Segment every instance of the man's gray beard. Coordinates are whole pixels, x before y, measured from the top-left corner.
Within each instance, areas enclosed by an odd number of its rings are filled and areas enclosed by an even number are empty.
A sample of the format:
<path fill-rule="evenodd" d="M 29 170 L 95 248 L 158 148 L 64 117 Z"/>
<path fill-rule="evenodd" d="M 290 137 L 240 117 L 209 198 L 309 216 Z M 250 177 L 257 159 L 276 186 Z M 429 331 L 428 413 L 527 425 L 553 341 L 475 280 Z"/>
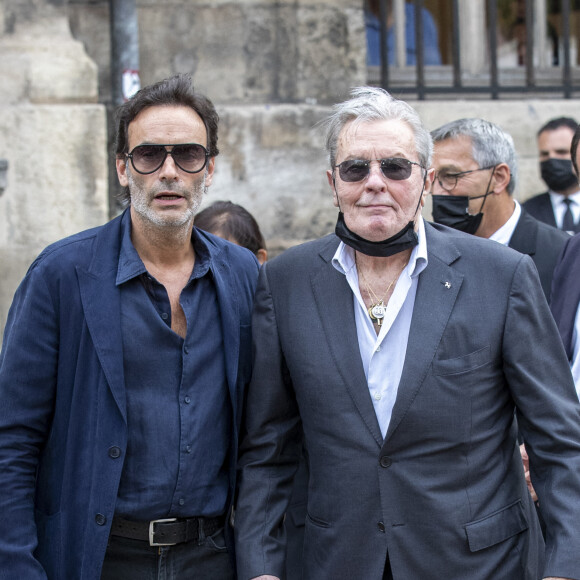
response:
<path fill-rule="evenodd" d="M 143 189 L 135 182 L 131 173 L 127 170 L 128 185 L 131 196 L 131 205 L 136 213 L 142 217 L 146 221 L 158 227 L 172 227 L 177 228 L 182 227 L 191 223 L 203 200 L 203 196 L 207 189 L 205 184 L 206 180 L 207 172 L 204 170 L 203 179 L 195 184 L 191 192 L 187 209 L 180 215 L 167 215 L 155 212 L 149 203 L 152 200 L 148 196 L 157 192 L 147 192 Z M 160 191 L 172 191 L 172 188 L 165 185 L 159 188 Z M 176 193 L 183 193 L 183 191 L 175 189 Z"/>

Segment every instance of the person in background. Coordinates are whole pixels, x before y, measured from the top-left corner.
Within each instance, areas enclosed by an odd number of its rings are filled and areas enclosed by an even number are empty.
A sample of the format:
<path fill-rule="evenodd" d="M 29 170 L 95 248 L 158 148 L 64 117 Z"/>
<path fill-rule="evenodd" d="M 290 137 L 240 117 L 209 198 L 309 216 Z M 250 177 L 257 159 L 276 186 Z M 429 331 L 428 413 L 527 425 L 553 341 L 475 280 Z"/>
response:
<path fill-rule="evenodd" d="M 243 207 L 230 201 L 216 201 L 198 213 L 195 219 L 195 223 L 198 228 L 211 233 L 252 251 L 262 265 L 267 259 L 267 253 L 266 244 L 257 222 L 250 212 Z"/>
<path fill-rule="evenodd" d="M 195 220 L 197 227 L 249 249 L 256 255 L 262 265 L 267 259 L 266 245 L 258 224 L 253 215 L 241 206 L 230 201 L 216 201 L 197 214 Z M 307 486 L 308 480 L 307 459 L 303 456 L 298 470 L 294 478 L 292 495 L 284 522 L 287 537 L 286 554 L 286 580 L 302 580 L 302 560 L 306 511 Z"/>
<path fill-rule="evenodd" d="M 566 352 L 568 356 L 578 395 L 580 398 L 580 233 L 570 238 L 565 246 L 555 269 L 552 290 L 551 309 L 562 338 Z M 571 156 L 576 176 L 580 176 L 580 152 L 579 148 L 580 138 L 580 127 L 578 127 L 574 134 L 571 147 Z"/>
<path fill-rule="evenodd" d="M 116 168 L 128 208 L 115 220 L 51 245 L 35 260 L 17 291 L 8 316 L 0 362 L 0 577 L 31 580 L 124 580 L 163 579 L 168 569 L 174 578 L 235 579 L 229 519 L 235 490 L 239 424 L 244 391 L 251 372 L 250 318 L 259 265 L 253 253 L 194 228 L 194 216 L 213 177 L 217 153 L 218 115 L 211 101 L 194 90 L 189 75 L 178 75 L 140 90 L 117 110 Z"/>
<path fill-rule="evenodd" d="M 365 12 L 365 21 L 367 45 L 367 66 L 380 66 L 381 58 L 379 0 L 367 0 Z M 422 17 L 424 49 L 424 65 L 442 65 L 438 39 L 437 27 L 431 14 L 424 6 L 421 13 Z M 415 31 L 416 27 L 415 6 L 411 3 L 405 3 L 405 25 L 406 65 L 416 65 L 417 60 L 416 37 Z M 393 65 L 395 61 L 395 38 L 394 21 L 392 9 L 392 2 L 390 2 L 387 23 L 387 41 L 389 65 Z"/>
<path fill-rule="evenodd" d="M 578 126 L 576 119 L 565 117 L 560 117 L 551 120 L 541 127 L 537 135 L 537 140 L 541 177 L 549 188 L 547 192 L 534 196 L 524 202 L 523 207 L 535 218 L 550 225 L 571 233 L 580 233 L 580 190 L 577 177 L 574 172 L 570 155 L 570 150 L 573 136 Z"/>
<path fill-rule="evenodd" d="M 335 233 L 287 250 L 261 267 L 252 320 L 254 366 L 247 394 L 239 461 L 240 473 L 235 522 L 236 550 L 239 580 L 284 578 L 285 569 L 284 519 L 304 444 L 309 468 L 307 511 L 302 574 L 304 580 L 508 579 L 580 578 L 580 407 L 563 347 L 531 258 L 502 245 L 422 220 L 421 207 L 433 180 L 431 137 L 414 109 L 378 87 L 353 88 L 350 99 L 335 106 L 326 124 L 330 167 L 326 174 L 338 215 Z M 517 440 L 518 425 L 528 444 L 532 479 L 546 515 L 548 530 L 546 547 L 524 476 Z"/>
<path fill-rule="evenodd" d="M 474 235 L 499 242 L 531 257 L 537 268 L 544 293 L 549 301 L 551 290 L 553 271 L 560 252 L 569 235 L 564 232 L 539 221 L 527 213 L 513 197 L 517 181 L 517 158 L 512 137 L 495 124 L 479 118 L 470 118 L 452 121 L 433 131 L 435 177 L 432 188 L 433 216 L 434 221 Z"/>

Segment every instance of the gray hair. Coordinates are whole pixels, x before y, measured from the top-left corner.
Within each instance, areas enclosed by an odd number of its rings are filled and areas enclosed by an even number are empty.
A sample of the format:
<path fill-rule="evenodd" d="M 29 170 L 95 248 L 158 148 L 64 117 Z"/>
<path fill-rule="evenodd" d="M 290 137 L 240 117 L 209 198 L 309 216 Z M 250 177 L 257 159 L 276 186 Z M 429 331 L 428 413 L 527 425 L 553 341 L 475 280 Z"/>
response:
<path fill-rule="evenodd" d="M 326 133 L 326 148 L 328 152 L 331 169 L 335 166 L 339 135 L 346 124 L 352 121 L 358 123 L 385 120 L 398 120 L 407 124 L 414 134 L 416 150 L 420 164 L 425 168 L 429 168 L 431 164 L 433 145 L 430 134 L 423 125 L 419 116 L 415 110 L 405 102 L 395 98 L 383 89 L 367 86 L 363 86 L 351 89 L 351 99 L 338 104 L 334 105 L 332 114 L 323 123 Z"/>
<path fill-rule="evenodd" d="M 435 143 L 448 139 L 454 139 L 463 136 L 470 138 L 472 142 L 472 158 L 480 168 L 498 165 L 504 162 L 509 167 L 511 178 L 506 190 L 511 195 L 514 191 L 516 186 L 518 169 L 517 160 L 513 138 L 497 125 L 480 118 L 465 118 L 450 122 L 434 130 L 431 134 Z"/>

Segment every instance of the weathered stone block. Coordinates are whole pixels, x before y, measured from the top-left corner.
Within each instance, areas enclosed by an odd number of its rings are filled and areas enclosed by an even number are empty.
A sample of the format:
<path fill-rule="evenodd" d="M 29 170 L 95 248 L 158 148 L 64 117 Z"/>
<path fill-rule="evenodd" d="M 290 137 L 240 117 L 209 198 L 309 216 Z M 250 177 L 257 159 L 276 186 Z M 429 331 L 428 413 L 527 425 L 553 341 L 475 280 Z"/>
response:
<path fill-rule="evenodd" d="M 0 104 L 12 104 L 26 101 L 34 103 L 96 102 L 98 97 L 96 77 L 96 64 L 86 55 L 82 43 L 73 39 L 68 28 L 68 21 L 64 16 L 37 22 L 23 23 L 18 25 L 14 33 L 0 37 L 0 78 L 4 79 L 0 84 Z"/>

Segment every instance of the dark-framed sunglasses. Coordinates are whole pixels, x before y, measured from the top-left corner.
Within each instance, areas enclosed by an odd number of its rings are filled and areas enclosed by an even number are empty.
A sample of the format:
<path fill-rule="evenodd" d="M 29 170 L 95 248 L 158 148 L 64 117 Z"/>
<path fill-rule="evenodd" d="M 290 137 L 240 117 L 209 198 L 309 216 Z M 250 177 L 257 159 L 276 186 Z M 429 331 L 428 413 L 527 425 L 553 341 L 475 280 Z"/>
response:
<path fill-rule="evenodd" d="M 400 181 L 408 179 L 411 175 L 413 166 L 423 167 L 418 163 L 414 162 L 404 158 L 393 157 L 384 159 L 368 160 L 355 159 L 347 160 L 335 166 L 339 171 L 340 178 L 345 182 L 356 182 L 364 180 L 370 174 L 370 165 L 372 161 L 378 161 L 383 175 L 388 179 Z"/>
<path fill-rule="evenodd" d="M 126 157 L 130 159 L 133 167 L 139 174 L 149 174 L 153 173 L 161 168 L 165 162 L 167 155 L 171 155 L 177 167 L 187 173 L 197 173 L 203 170 L 208 161 L 209 153 L 205 147 L 200 144 L 194 143 L 186 144 L 146 144 L 136 146 L 131 152 L 126 154 Z"/>

